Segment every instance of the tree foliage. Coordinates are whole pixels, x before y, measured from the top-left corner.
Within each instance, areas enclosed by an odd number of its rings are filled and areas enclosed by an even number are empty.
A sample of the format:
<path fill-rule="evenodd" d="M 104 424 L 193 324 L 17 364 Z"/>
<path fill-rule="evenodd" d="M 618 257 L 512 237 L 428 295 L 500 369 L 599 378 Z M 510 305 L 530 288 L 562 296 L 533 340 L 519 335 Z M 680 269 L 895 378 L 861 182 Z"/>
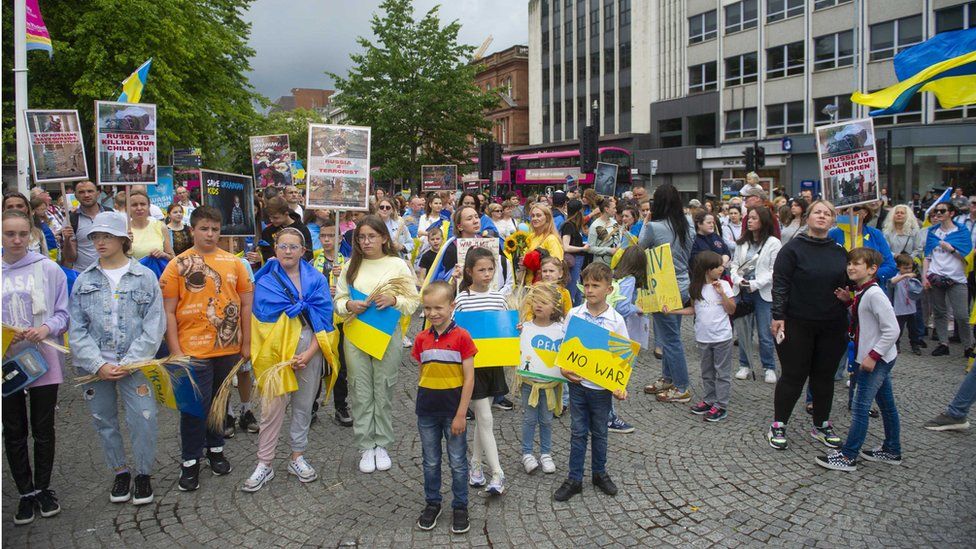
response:
<path fill-rule="evenodd" d="M 441 27 L 437 6 L 416 21 L 410 0 L 386 0 L 381 4 L 382 15 L 374 14 L 371 23 L 373 39 L 357 38 L 364 52 L 350 55 L 355 67 L 344 77 L 329 72 L 339 92 L 333 99 L 344 110 L 352 124 L 372 127 L 372 164 L 379 167 L 378 179 L 403 178 L 410 181 L 418 181 L 421 164 L 466 163 L 472 136 L 485 139 L 490 125 L 483 113 L 497 104 L 497 97 L 484 92 L 473 84 L 478 68 L 468 63 L 475 48 L 457 43 L 460 25 L 456 20 Z"/>
<path fill-rule="evenodd" d="M 121 91 L 121 81 L 151 56 L 153 63 L 141 101 L 158 105 L 158 152 L 164 161 L 172 147 L 202 146 L 205 165 L 217 169 L 239 169 L 248 165 L 246 156 L 240 156 L 241 144 L 261 119 L 255 108 L 267 102 L 252 89 L 247 77 L 252 49 L 247 45 L 251 26 L 240 17 L 253 0 L 61 0 L 41 2 L 42 13 L 53 41 L 54 59 L 41 52 L 29 52 L 29 108 L 57 108 L 78 109 L 82 121 L 89 160 L 93 162 L 93 109 L 95 100 L 116 100 Z M 3 2 L 3 115 L 5 159 L 14 154 L 13 15 L 12 2 Z"/>

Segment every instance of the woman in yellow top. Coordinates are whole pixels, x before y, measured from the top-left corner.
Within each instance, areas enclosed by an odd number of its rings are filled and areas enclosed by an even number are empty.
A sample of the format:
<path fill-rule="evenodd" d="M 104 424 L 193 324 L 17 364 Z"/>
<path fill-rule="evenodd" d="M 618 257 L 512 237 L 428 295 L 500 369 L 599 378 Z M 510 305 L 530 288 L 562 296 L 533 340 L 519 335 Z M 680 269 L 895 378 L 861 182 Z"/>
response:
<path fill-rule="evenodd" d="M 170 230 L 160 221 L 149 216 L 150 204 L 147 193 L 140 189 L 131 189 L 128 194 L 128 207 L 131 218 L 130 223 L 130 231 L 132 235 L 132 257 L 137 260 L 149 256 L 161 259 L 171 260 L 174 256 Z"/>
<path fill-rule="evenodd" d="M 414 282 L 415 276 L 407 262 L 397 255 L 385 223 L 378 216 L 368 215 L 360 221 L 353 234 L 353 253 L 339 276 L 334 300 L 335 312 L 343 318 L 364 313 L 371 304 L 380 310 L 392 307 L 405 315 L 411 315 L 420 303 Z M 387 450 L 394 440 L 392 417 L 392 396 L 402 352 L 402 337 L 399 321 L 380 359 L 375 358 L 351 341 L 350 333 L 353 328 L 347 320 L 345 327 L 344 353 L 350 392 L 353 421 L 354 440 L 362 455 L 359 466 L 361 473 L 371 473 L 376 470 L 388 470 L 393 465 Z M 404 285 L 399 295 L 385 292 L 368 302 L 364 298 L 382 285 L 397 277 L 403 277 L 412 282 Z M 355 289 L 358 298 L 352 294 Z"/>
<path fill-rule="evenodd" d="M 527 253 L 540 248 L 544 249 L 549 256 L 564 260 L 564 251 L 561 239 L 555 227 L 553 216 L 549 207 L 541 203 L 536 203 L 529 208 L 529 218 L 531 233 Z M 527 269 L 525 279 L 526 284 L 531 284 L 536 274 Z"/>

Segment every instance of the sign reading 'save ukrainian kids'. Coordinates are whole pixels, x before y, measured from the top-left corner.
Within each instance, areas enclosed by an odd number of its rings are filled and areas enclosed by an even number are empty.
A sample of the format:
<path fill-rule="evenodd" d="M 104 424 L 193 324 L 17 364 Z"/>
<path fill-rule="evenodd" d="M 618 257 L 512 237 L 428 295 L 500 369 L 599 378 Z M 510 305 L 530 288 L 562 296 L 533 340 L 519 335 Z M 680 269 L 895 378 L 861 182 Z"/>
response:
<path fill-rule="evenodd" d="M 611 391 L 625 390 L 632 372 L 632 365 L 640 349 L 639 344 L 622 335 L 612 332 L 578 317 L 571 317 L 566 332 L 555 361 L 556 366 L 572 372 L 593 383 Z"/>

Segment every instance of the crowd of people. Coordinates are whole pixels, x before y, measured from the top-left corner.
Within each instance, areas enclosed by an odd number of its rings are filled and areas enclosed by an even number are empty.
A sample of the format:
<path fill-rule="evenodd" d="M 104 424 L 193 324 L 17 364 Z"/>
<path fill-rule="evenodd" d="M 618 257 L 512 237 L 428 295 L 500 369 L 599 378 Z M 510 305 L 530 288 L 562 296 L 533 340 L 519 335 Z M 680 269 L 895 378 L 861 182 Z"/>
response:
<path fill-rule="evenodd" d="M 642 390 L 662 403 L 689 403 L 690 412 L 717 423 L 730 415 L 734 381 L 757 376 L 775 386 L 766 440 L 777 451 L 788 448 L 790 416 L 802 395 L 812 420 L 809 433 L 829 450 L 813 462 L 829 469 L 853 471 L 861 461 L 901 463 L 900 425 L 891 379 L 903 330 L 911 352 L 920 356 L 931 338 L 933 356 L 974 357 L 970 310 L 976 287 L 968 260 L 976 241 L 976 198 L 957 195 L 930 205 L 867 203 L 841 213 L 808 190 L 794 197 L 770 197 L 752 173 L 738 195 L 722 201 L 710 195 L 684 202 L 675 186 L 634 187 L 617 197 L 571 192 L 495 197 L 473 191 L 390 195 L 376 188 L 368 212 L 303 211 L 299 189 L 264 194 L 256 204 L 262 231 L 253 249 L 221 237 L 221 213 L 192 200 L 183 186 L 165 212 L 138 185 L 114 195 L 86 180 L 73 185 L 74 209 L 42 189 L 3 195 L 2 240 L 5 366 L 41 362 L 44 372 L 3 398 L 3 435 L 8 463 L 20 496 L 14 524 L 26 524 L 61 511 L 50 481 L 55 458 L 55 412 L 66 363 L 89 380 L 80 387 L 111 472 L 110 502 L 151 503 L 158 431 L 156 392 L 138 365 L 154 359 L 188 363 L 203 410 L 209 410 L 228 376 L 235 375 L 240 403 L 221 413 L 216 424 L 194 410 L 180 409 L 180 491 L 197 490 L 204 459 L 215 476 L 232 472 L 223 447 L 240 430 L 258 436 L 256 464 L 240 490 L 255 493 L 275 477 L 274 459 L 286 409 L 290 405 L 288 472 L 303 483 L 317 480 L 313 457 L 306 454 L 310 426 L 331 398 L 337 424 L 351 428 L 363 475 L 391 469 L 396 438 L 392 408 L 405 348 L 419 366 L 416 403 L 426 504 L 416 525 L 431 530 L 441 514 L 441 461 L 445 441 L 452 478 L 452 533 L 467 532 L 469 486 L 500 497 L 507 489 L 492 416 L 521 407 L 521 466 L 528 472 L 556 473 L 551 421 L 568 411 L 572 422 L 566 479 L 552 496 L 562 502 L 581 492 L 588 443 L 593 486 L 612 497 L 619 490 L 608 473 L 608 435 L 636 430 L 617 411 L 614 401 L 630 397 L 624 389 L 611 392 L 567 369 L 559 372 L 566 382 L 528 377 L 503 364 L 473 365 L 479 348 L 453 314 L 519 309 L 522 354 L 526 361 L 540 362 L 539 342 L 556 349 L 573 317 L 627 336 L 660 361 L 661 375 Z M 668 244 L 683 308 L 644 312 L 637 296 L 648 289 L 646 250 Z M 400 321 L 382 352 L 360 347 L 344 330 L 359 314 L 393 309 L 405 319 L 421 314 L 425 323 L 417 331 Z M 933 430 L 965 429 L 976 390 L 976 370 L 971 369 L 947 409 L 924 426 Z M 285 394 L 265 399 L 256 417 L 252 394 L 260 374 L 284 362 L 294 371 L 294 386 Z M 848 377 L 852 424 L 845 441 L 831 423 L 835 381 Z M 683 317 L 693 316 L 693 334 L 701 359 L 701 395 L 694 399 L 682 331 Z M 869 418 L 880 414 L 886 435 L 879 449 L 863 449 Z M 527 253 L 514 259 L 504 252 L 504 239 L 520 231 L 527 235 Z M 472 248 L 461 254 L 460 239 L 499 239 L 498 249 Z M 127 457 L 118 419 L 120 397 L 132 447 Z"/>

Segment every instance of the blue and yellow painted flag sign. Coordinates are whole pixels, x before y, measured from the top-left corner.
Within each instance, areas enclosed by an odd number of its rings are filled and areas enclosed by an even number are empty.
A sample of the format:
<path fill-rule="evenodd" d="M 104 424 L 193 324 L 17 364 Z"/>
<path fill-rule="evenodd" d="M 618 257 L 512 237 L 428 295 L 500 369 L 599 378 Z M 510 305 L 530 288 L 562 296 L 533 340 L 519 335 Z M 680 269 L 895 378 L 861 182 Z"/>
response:
<path fill-rule="evenodd" d="M 877 108 L 869 112 L 871 116 L 883 116 L 902 112 L 916 93 L 926 91 L 935 94 L 942 108 L 949 108 L 976 103 L 976 27 L 968 29 L 941 33 L 922 43 L 896 54 L 893 62 L 898 83 L 873 93 L 865 94 L 857 92 L 851 95 L 851 101 Z"/>
<path fill-rule="evenodd" d="M 517 310 L 500 311 L 456 312 L 454 317 L 456 324 L 469 332 L 478 350 L 474 360 L 474 367 L 504 366 L 511 367 L 518 365 L 520 358 L 520 352 L 519 333 L 517 329 L 518 317 Z"/>
<path fill-rule="evenodd" d="M 186 370 L 172 366 L 168 367 L 164 364 L 147 366 L 141 369 L 153 390 L 155 399 L 160 405 L 201 418 L 206 418 L 206 413 L 202 401 L 201 396 L 190 378 L 193 374 L 192 369 Z"/>
<path fill-rule="evenodd" d="M 382 310 L 377 309 L 376 304 L 370 304 L 366 311 L 345 322 L 344 332 L 345 338 L 359 349 L 374 358 L 382 359 L 400 320 L 401 313 L 393 307 L 389 307 Z M 350 286 L 350 300 L 365 300 L 368 296 Z"/>
<path fill-rule="evenodd" d="M 638 354 L 640 345 L 625 336 L 615 333 L 578 317 L 572 317 L 568 323 L 566 333 L 555 360 L 555 365 L 566 370 L 572 371 L 584 379 L 611 391 L 626 390 L 632 371 L 632 365 Z"/>
<path fill-rule="evenodd" d="M 636 303 L 643 313 L 652 313 L 661 312 L 665 307 L 669 310 L 677 310 L 682 308 L 682 301 L 679 287 L 677 281 L 670 244 L 663 245 L 645 250 L 648 268 L 648 290 L 639 290 Z"/>

